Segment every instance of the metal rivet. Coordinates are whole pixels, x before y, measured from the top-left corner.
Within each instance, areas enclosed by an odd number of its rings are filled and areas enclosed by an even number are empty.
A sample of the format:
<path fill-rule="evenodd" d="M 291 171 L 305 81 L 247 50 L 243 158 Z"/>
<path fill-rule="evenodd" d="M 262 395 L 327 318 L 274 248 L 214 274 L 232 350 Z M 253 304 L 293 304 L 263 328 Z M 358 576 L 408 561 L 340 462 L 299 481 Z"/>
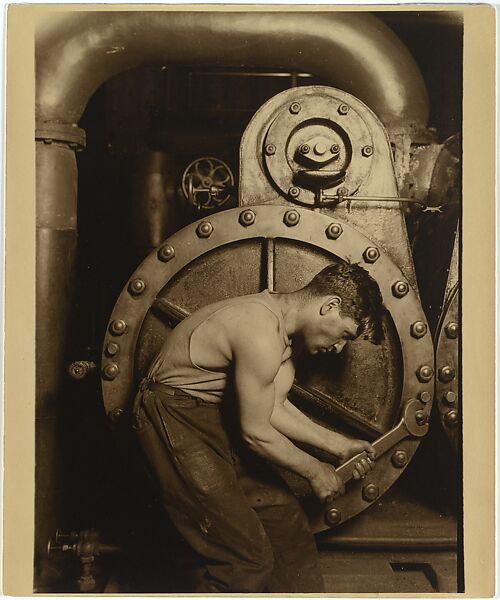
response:
<path fill-rule="evenodd" d="M 135 279 L 130 282 L 130 283 L 128 288 L 130 293 L 133 295 L 139 295 L 143 293 L 146 287 L 146 286 L 145 282 L 141 279 Z"/>
<path fill-rule="evenodd" d="M 289 108 L 290 113 L 294 114 L 298 114 L 301 110 L 301 106 L 300 103 L 296 102 L 295 102 L 291 104 Z"/>
<path fill-rule="evenodd" d="M 392 289 L 393 295 L 398 298 L 402 298 L 408 293 L 409 289 L 409 285 L 405 282 L 401 281 L 398 281 L 393 284 Z"/>
<path fill-rule="evenodd" d="M 364 157 L 368 157 L 372 156 L 373 152 L 373 147 L 369 145 L 367 145 L 362 148 L 362 154 Z"/>
<path fill-rule="evenodd" d="M 318 142 L 314 147 L 314 153 L 319 156 L 320 156 L 324 155 L 327 151 L 328 149 L 325 143 L 323 142 Z"/>
<path fill-rule="evenodd" d="M 456 425 L 458 421 L 458 413 L 456 410 L 452 410 L 448 412 L 447 412 L 445 416 L 445 420 L 447 425 L 451 427 Z"/>
<path fill-rule="evenodd" d="M 286 211 L 284 216 L 283 221 L 286 225 L 290 227 L 298 224 L 300 220 L 300 215 L 298 212 L 294 210 L 289 210 L 291 211 Z"/>
<path fill-rule="evenodd" d="M 167 262 L 174 258 L 175 254 L 175 249 L 170 245 L 164 245 L 159 249 L 157 254 L 159 259 L 164 262 Z"/>
<path fill-rule="evenodd" d="M 438 376 L 439 380 L 445 383 L 448 383 L 452 381 L 455 377 L 456 373 L 454 368 L 450 366 L 446 365 L 447 366 L 441 367 L 438 371 Z"/>
<path fill-rule="evenodd" d="M 338 239 L 342 234 L 343 230 L 342 226 L 338 223 L 331 223 L 327 228 L 325 232 L 327 237 L 334 240 Z"/>
<path fill-rule="evenodd" d="M 300 153 L 305 154 L 309 153 L 310 151 L 310 146 L 307 144 L 302 144 L 300 148 Z"/>
<path fill-rule="evenodd" d="M 300 194 L 300 189 L 297 187 L 294 186 L 289 188 L 288 193 L 292 198 L 297 198 Z"/>
<path fill-rule="evenodd" d="M 333 526 L 339 524 L 341 520 L 341 513 L 340 509 L 332 508 L 325 512 L 325 520 L 327 524 Z"/>
<path fill-rule="evenodd" d="M 114 342 L 109 342 L 106 346 L 106 347 L 105 351 L 108 356 L 112 356 L 116 355 L 119 351 L 120 348 L 118 344 Z"/>
<path fill-rule="evenodd" d="M 340 104 L 338 108 L 338 113 L 341 115 L 346 115 L 349 111 L 349 106 L 345 104 Z"/>
<path fill-rule="evenodd" d="M 446 336 L 450 339 L 455 339 L 458 337 L 459 329 L 458 323 L 454 322 L 451 322 L 446 325 L 445 330 Z"/>
<path fill-rule="evenodd" d="M 443 394 L 443 402 L 447 404 L 454 404 L 456 400 L 456 396 L 455 392 L 451 391 L 448 391 Z"/>
<path fill-rule="evenodd" d="M 239 223 L 244 226 L 248 226 L 252 225 L 255 221 L 255 217 L 256 217 L 255 213 L 251 210 L 244 210 L 244 211 L 240 213 L 239 219 Z"/>
<path fill-rule="evenodd" d="M 427 326 L 424 322 L 420 321 L 415 321 L 411 326 L 410 330 L 411 336 L 417 339 L 419 339 L 423 337 L 427 332 Z"/>
<path fill-rule="evenodd" d="M 119 368 L 117 364 L 113 362 L 110 362 L 103 368 L 102 373 L 103 377 L 108 380 L 112 380 L 116 378 L 116 377 L 119 373 Z"/>
<path fill-rule="evenodd" d="M 338 154 L 340 152 L 340 148 L 339 144 L 333 144 L 330 149 L 333 155 L 334 154 Z"/>
<path fill-rule="evenodd" d="M 408 458 L 407 453 L 403 450 L 396 450 L 398 451 L 394 452 L 391 458 L 392 464 L 397 468 L 401 468 L 405 466 L 408 462 Z"/>
<path fill-rule="evenodd" d="M 428 422 L 428 415 L 424 412 L 420 410 L 415 412 L 415 420 L 418 425 L 423 425 Z"/>
<path fill-rule="evenodd" d="M 203 238 L 208 238 L 212 234 L 214 229 L 212 223 L 208 221 L 202 221 L 198 226 L 196 230 L 198 237 Z"/>
<path fill-rule="evenodd" d="M 370 502 L 376 499 L 379 495 L 379 490 L 378 486 L 372 483 L 369 484 L 363 487 L 362 492 L 362 496 L 365 501 L 369 501 Z"/>
<path fill-rule="evenodd" d="M 110 330 L 112 334 L 117 335 L 121 335 L 125 332 L 127 327 L 125 321 L 120 319 L 118 320 L 113 320 L 110 325 Z"/>
<path fill-rule="evenodd" d="M 267 144 L 265 147 L 265 151 L 266 155 L 270 156 L 275 154 L 276 150 L 276 146 L 273 144 Z"/>
<path fill-rule="evenodd" d="M 423 403 L 428 403 L 431 399 L 431 394 L 427 391 L 423 391 L 418 394 L 418 399 Z"/>
<path fill-rule="evenodd" d="M 423 365 L 418 369 L 416 374 L 418 379 L 423 383 L 427 383 L 428 382 L 432 379 L 433 375 L 433 369 L 428 365 Z"/>
<path fill-rule="evenodd" d="M 369 247 L 364 251 L 363 256 L 365 262 L 370 263 L 375 263 L 378 259 L 380 257 L 380 253 L 378 249 L 374 247 Z"/>
<path fill-rule="evenodd" d="M 124 410 L 120 408 L 116 408 L 107 413 L 108 418 L 113 422 L 117 422 L 118 421 L 122 418 L 124 414 Z"/>

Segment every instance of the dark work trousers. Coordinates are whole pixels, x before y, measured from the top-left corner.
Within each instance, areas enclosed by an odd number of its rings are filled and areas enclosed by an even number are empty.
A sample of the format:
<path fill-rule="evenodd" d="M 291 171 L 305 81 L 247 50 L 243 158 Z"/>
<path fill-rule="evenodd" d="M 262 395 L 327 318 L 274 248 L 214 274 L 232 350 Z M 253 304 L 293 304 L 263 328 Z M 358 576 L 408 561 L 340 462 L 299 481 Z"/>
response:
<path fill-rule="evenodd" d="M 159 486 L 164 506 L 176 527 L 188 543 L 205 561 L 204 577 L 193 593 L 257 593 L 261 592 L 288 593 L 316 593 L 325 591 L 319 569 L 317 549 L 305 515 L 296 498 L 275 471 L 257 459 L 253 471 L 234 452 L 224 426 L 220 405 L 205 402 L 174 389 L 144 380 L 134 402 L 135 425 L 140 443 Z"/>

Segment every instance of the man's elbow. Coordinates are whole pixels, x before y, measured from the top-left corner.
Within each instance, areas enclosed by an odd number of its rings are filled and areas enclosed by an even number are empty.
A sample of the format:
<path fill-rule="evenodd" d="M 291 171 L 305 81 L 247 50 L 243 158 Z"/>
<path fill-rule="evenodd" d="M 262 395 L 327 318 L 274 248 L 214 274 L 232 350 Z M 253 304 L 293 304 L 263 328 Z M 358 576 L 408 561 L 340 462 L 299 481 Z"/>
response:
<path fill-rule="evenodd" d="M 271 433 L 268 429 L 260 428 L 248 428 L 242 427 L 242 438 L 245 444 L 252 450 L 259 453 L 269 445 L 272 441 L 272 436 L 269 434 Z"/>

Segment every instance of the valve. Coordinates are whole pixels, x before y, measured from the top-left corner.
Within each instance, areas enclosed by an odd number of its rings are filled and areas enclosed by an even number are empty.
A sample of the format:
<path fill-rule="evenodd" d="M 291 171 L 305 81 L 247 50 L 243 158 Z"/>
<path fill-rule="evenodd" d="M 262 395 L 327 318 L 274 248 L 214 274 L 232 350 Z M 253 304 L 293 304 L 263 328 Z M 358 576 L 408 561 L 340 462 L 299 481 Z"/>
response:
<path fill-rule="evenodd" d="M 49 558 L 52 558 L 59 553 L 71 553 L 77 556 L 80 560 L 82 567 L 81 573 L 78 582 L 80 593 L 87 593 L 95 590 L 96 583 L 93 572 L 93 565 L 96 557 L 102 554 L 117 553 L 121 551 L 120 546 L 113 544 L 104 544 L 99 541 L 99 532 L 94 529 L 83 530 L 80 532 L 72 531 L 65 533 L 57 528 L 54 538 L 49 540 L 47 550 Z"/>
<path fill-rule="evenodd" d="M 199 210 L 208 210 L 219 209 L 231 200 L 234 190 L 234 177 L 232 172 L 228 165 L 219 159 L 212 157 L 204 157 L 195 160 L 188 165 L 184 171 L 182 178 L 182 191 L 189 204 Z"/>

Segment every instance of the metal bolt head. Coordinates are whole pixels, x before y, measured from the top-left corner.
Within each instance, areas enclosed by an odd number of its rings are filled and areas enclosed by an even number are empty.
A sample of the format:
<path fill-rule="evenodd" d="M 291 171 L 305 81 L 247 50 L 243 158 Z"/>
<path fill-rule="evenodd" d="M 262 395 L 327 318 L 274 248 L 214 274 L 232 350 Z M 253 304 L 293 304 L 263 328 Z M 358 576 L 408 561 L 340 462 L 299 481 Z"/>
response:
<path fill-rule="evenodd" d="M 458 337 L 459 329 L 458 323 L 454 322 L 451 322 L 446 325 L 445 330 L 446 336 L 450 339 L 455 339 Z"/>
<path fill-rule="evenodd" d="M 106 347 L 105 351 L 108 356 L 112 356 L 116 355 L 119 351 L 119 346 L 117 343 L 113 342 L 109 342 L 106 346 Z"/>
<path fill-rule="evenodd" d="M 327 237 L 330 239 L 335 240 L 339 238 L 342 234 L 343 230 L 342 226 L 338 223 L 331 223 L 327 228 L 325 232 Z"/>
<path fill-rule="evenodd" d="M 332 153 L 332 154 L 336 154 L 340 153 L 340 145 L 338 144 L 333 144 L 330 149 Z"/>
<path fill-rule="evenodd" d="M 331 508 L 325 512 L 325 520 L 328 525 L 333 526 L 338 525 L 340 522 L 342 517 L 341 516 L 341 512 L 339 509 L 335 508 Z"/>
<path fill-rule="evenodd" d="M 393 295 L 398 298 L 402 298 L 407 294 L 409 290 L 409 286 L 406 282 L 402 281 L 398 281 L 393 284 L 392 289 Z"/>
<path fill-rule="evenodd" d="M 273 144 L 267 144 L 265 147 L 265 151 L 266 155 L 270 156 L 275 154 L 276 150 L 276 146 Z"/>
<path fill-rule="evenodd" d="M 433 368 L 428 365 L 422 365 L 417 371 L 416 375 L 420 382 L 425 383 L 429 382 L 432 379 L 433 375 Z"/>
<path fill-rule="evenodd" d="M 422 411 L 420 410 L 415 412 L 415 417 L 416 423 L 419 425 L 423 425 L 427 423 L 428 421 L 428 415 Z"/>
<path fill-rule="evenodd" d="M 110 332 L 115 335 L 121 335 L 125 333 L 127 327 L 125 321 L 121 319 L 116 319 L 118 320 L 113 320 L 110 325 Z"/>
<path fill-rule="evenodd" d="M 135 279 L 130 282 L 128 289 L 130 293 L 131 294 L 135 296 L 139 295 L 143 293 L 146 287 L 146 286 L 145 282 L 141 279 Z"/>
<path fill-rule="evenodd" d="M 427 391 L 423 391 L 418 394 L 418 398 L 423 404 L 428 403 L 431 399 L 431 394 Z"/>
<path fill-rule="evenodd" d="M 438 377 L 440 381 L 444 383 L 448 383 L 452 381 L 455 377 L 456 373 L 454 368 L 448 365 L 441 367 L 438 371 Z"/>
<path fill-rule="evenodd" d="M 380 256 L 380 252 L 377 248 L 373 247 L 369 247 L 364 251 L 363 255 L 364 261 L 367 263 L 371 263 L 371 264 L 376 262 Z"/>
<path fill-rule="evenodd" d="M 338 113 L 341 115 L 347 115 L 347 114 L 349 111 L 349 106 L 345 104 L 340 104 L 338 108 Z"/>
<path fill-rule="evenodd" d="M 412 338 L 413 337 L 417 339 L 419 339 L 423 337 L 427 332 L 427 326 L 424 322 L 420 321 L 417 321 L 412 324 L 410 330 Z"/>
<path fill-rule="evenodd" d="M 117 364 L 113 362 L 109 362 L 111 363 L 106 364 L 102 371 L 102 374 L 104 378 L 108 380 L 112 380 L 116 378 L 116 377 L 119 373 L 119 368 Z"/>
<path fill-rule="evenodd" d="M 368 157 L 372 156 L 373 152 L 373 147 L 369 145 L 367 145 L 362 148 L 362 156 L 364 157 Z"/>
<path fill-rule="evenodd" d="M 314 147 L 314 152 L 315 154 L 320 156 L 324 155 L 327 151 L 328 148 L 324 142 L 318 142 Z"/>
<path fill-rule="evenodd" d="M 202 221 L 198 226 L 196 230 L 198 237 L 203 238 L 208 238 L 212 234 L 214 229 L 212 223 L 208 221 Z"/>
<path fill-rule="evenodd" d="M 456 410 L 452 410 L 447 412 L 445 416 L 445 420 L 446 424 L 450 427 L 456 426 L 458 422 L 458 413 Z"/>
<path fill-rule="evenodd" d="M 114 408 L 108 413 L 107 414 L 108 418 L 113 422 L 117 422 L 118 421 L 122 418 L 124 414 L 124 410 L 120 408 Z"/>
<path fill-rule="evenodd" d="M 252 225 L 255 221 L 255 217 L 256 217 L 255 213 L 251 210 L 245 210 L 240 213 L 239 219 L 239 223 L 243 226 L 248 226 Z"/>
<path fill-rule="evenodd" d="M 370 502 L 376 499 L 379 495 L 379 490 L 378 486 L 372 483 L 370 483 L 363 487 L 362 492 L 362 496 L 364 500 Z"/>
<path fill-rule="evenodd" d="M 455 392 L 451 391 L 448 391 L 443 394 L 443 402 L 447 404 L 453 405 L 456 401 L 456 396 Z"/>
<path fill-rule="evenodd" d="M 159 259 L 163 262 L 167 262 L 174 258 L 175 254 L 175 250 L 173 246 L 169 245 L 164 245 L 159 249 L 157 254 Z"/>
<path fill-rule="evenodd" d="M 289 188 L 288 192 L 290 196 L 290 197 L 295 198 L 299 197 L 300 193 L 300 189 L 297 187 L 293 186 Z"/>
<path fill-rule="evenodd" d="M 89 370 L 88 365 L 85 361 L 77 361 L 72 363 L 71 364 L 68 370 L 69 374 L 73 379 L 80 380 L 84 378 L 87 374 Z"/>
<path fill-rule="evenodd" d="M 408 462 L 408 458 L 407 453 L 403 450 L 396 450 L 398 451 L 394 452 L 391 458 L 391 461 L 394 467 L 399 468 L 401 468 L 405 466 Z"/>
<path fill-rule="evenodd" d="M 308 154 L 310 151 L 310 146 L 307 144 L 302 144 L 299 150 L 301 154 Z"/>
<path fill-rule="evenodd" d="M 284 216 L 283 221 L 289 228 L 298 224 L 300 220 L 300 214 L 295 210 L 290 210 L 285 212 Z"/>
<path fill-rule="evenodd" d="M 300 103 L 296 102 L 294 102 L 290 105 L 289 110 L 291 114 L 297 114 L 301 111 L 301 107 Z"/>

